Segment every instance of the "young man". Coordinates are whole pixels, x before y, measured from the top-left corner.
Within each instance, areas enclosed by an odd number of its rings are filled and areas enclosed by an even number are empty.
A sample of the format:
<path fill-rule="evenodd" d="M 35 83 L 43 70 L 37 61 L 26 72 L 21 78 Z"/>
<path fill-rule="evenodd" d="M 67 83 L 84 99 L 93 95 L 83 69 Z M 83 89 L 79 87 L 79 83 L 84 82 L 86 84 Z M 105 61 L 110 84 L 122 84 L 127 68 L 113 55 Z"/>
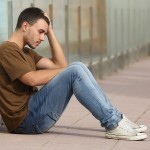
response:
<path fill-rule="evenodd" d="M 67 66 L 67 62 L 62 49 L 57 40 L 51 26 L 50 21 L 46 13 L 44 13 L 40 8 L 31 7 L 22 11 L 18 19 L 17 25 L 15 30 L 11 37 L 5 42 L 0 45 L 0 112 L 7 128 L 9 132 L 13 133 L 32 134 L 43 133 L 49 130 L 57 121 L 66 107 L 72 95 L 74 94 L 80 103 L 92 113 L 94 117 L 100 121 L 102 127 L 105 127 L 106 131 L 106 137 L 109 138 L 131 140 L 142 140 L 148 137 L 144 132 L 148 128 L 144 125 L 137 125 L 129 120 L 112 105 L 103 92 L 88 69 L 83 63 L 79 62 L 72 63 L 71 65 Z M 45 35 L 47 37 L 51 48 L 52 58 L 50 59 L 40 56 L 33 50 L 45 39 Z M 40 85 L 45 85 L 39 90 L 35 87 Z M 24 47 L 29 46 L 30 48 Z"/>

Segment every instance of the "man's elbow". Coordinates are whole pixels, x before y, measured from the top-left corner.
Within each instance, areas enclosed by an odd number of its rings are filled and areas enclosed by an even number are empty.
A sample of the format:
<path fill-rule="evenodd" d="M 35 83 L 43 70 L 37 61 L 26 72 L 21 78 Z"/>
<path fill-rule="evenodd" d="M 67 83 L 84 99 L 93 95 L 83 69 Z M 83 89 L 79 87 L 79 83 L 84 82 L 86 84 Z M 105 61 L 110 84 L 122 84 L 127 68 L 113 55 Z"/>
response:
<path fill-rule="evenodd" d="M 67 61 L 65 62 L 64 62 L 59 65 L 61 67 L 59 68 L 64 68 L 68 67 L 68 65 Z"/>
<path fill-rule="evenodd" d="M 20 77 L 19 80 L 23 83 L 29 86 L 32 86 L 33 87 L 37 85 L 37 79 L 36 78 L 31 76 L 30 74 L 32 74 L 30 73 L 32 72 L 28 73 Z"/>
<path fill-rule="evenodd" d="M 68 67 L 68 64 L 66 63 L 64 64 L 63 64 L 62 68 L 64 68 Z"/>

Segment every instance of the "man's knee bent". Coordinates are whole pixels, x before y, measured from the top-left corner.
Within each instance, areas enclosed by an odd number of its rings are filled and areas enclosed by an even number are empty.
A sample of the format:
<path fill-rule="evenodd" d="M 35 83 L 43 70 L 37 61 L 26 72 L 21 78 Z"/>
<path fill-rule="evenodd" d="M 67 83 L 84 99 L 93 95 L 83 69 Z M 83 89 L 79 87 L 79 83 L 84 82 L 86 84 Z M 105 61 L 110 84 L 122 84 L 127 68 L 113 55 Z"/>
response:
<path fill-rule="evenodd" d="M 79 62 L 74 62 L 70 64 L 70 66 L 75 65 L 77 65 L 83 67 L 87 67 L 84 63 L 77 61 Z"/>
<path fill-rule="evenodd" d="M 81 65 L 79 65 L 80 63 L 75 63 L 73 64 L 69 66 L 68 66 L 67 70 L 70 72 L 77 74 L 75 73 L 77 73 L 81 74 L 80 73 L 84 72 L 84 71 Z M 83 63 L 81 63 L 81 64 L 82 64 Z"/>

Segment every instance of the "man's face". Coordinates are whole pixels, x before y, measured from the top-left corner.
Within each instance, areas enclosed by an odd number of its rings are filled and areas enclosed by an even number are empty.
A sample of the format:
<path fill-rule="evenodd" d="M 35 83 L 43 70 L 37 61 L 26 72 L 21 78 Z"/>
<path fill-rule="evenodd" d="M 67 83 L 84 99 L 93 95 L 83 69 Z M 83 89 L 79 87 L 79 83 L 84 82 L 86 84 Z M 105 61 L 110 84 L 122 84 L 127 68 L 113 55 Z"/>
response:
<path fill-rule="evenodd" d="M 24 40 L 25 45 L 27 45 L 31 48 L 35 49 L 41 42 L 45 40 L 45 33 L 46 35 L 48 28 L 48 24 L 44 21 L 46 20 L 41 19 L 40 18 L 37 22 L 32 25 L 29 25 L 26 31 L 25 37 Z"/>

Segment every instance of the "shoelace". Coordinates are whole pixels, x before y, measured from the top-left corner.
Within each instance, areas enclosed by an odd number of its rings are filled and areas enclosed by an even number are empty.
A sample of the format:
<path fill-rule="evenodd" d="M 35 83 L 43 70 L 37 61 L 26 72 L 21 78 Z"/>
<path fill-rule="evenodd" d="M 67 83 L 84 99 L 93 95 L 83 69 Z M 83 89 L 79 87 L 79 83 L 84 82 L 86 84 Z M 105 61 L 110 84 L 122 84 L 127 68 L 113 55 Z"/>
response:
<path fill-rule="evenodd" d="M 123 127 L 120 126 L 123 130 L 129 133 L 135 134 L 137 132 L 129 126 L 128 126 L 126 122 L 122 122 L 122 125 Z"/>

